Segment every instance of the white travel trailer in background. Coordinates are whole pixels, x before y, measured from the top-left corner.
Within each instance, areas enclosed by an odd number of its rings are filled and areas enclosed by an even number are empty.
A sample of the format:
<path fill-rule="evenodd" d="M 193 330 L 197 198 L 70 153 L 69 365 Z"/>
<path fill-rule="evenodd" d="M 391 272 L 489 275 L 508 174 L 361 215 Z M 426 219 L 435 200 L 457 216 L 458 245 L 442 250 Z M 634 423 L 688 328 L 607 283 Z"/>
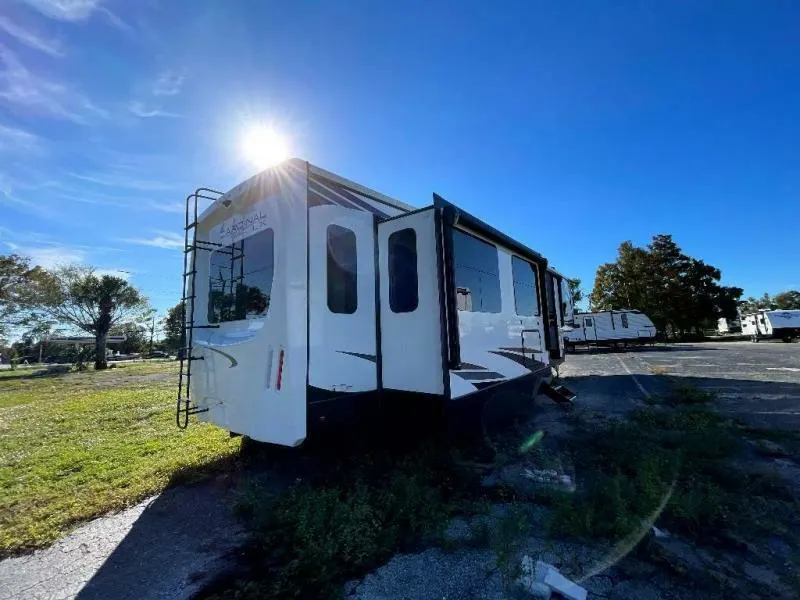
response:
<path fill-rule="evenodd" d="M 738 317 L 734 319 L 719 318 L 717 322 L 717 333 L 722 334 L 734 333 L 741 332 L 742 328 L 741 320 Z"/>
<path fill-rule="evenodd" d="M 434 418 L 478 409 L 489 394 L 511 388 L 568 401 L 575 396 L 564 388 L 550 388 L 551 365 L 559 361 L 559 339 L 544 322 L 550 313 L 546 259 L 434 194 L 434 204 L 418 210 L 296 158 L 262 172 L 223 194 L 203 187 L 187 198 L 184 286 L 186 340 L 182 355 L 177 412 L 178 426 L 187 426 L 189 414 L 260 441 L 296 447 L 314 430 L 375 413 L 418 409 Z M 197 199 L 208 199 L 211 205 L 198 215 Z"/>
<path fill-rule="evenodd" d="M 793 339 L 800 338 L 800 310 L 760 310 L 756 313 L 741 316 L 742 334 L 750 336 L 753 342 L 757 342 L 762 339 L 779 339 L 790 343 Z"/>
<path fill-rule="evenodd" d="M 598 346 L 613 346 L 652 342 L 656 335 L 656 328 L 650 319 L 643 312 L 636 310 L 611 310 L 599 312 L 576 313 L 574 317 L 574 327 L 565 333 L 565 342 L 569 350 L 573 350 L 577 345 Z"/>

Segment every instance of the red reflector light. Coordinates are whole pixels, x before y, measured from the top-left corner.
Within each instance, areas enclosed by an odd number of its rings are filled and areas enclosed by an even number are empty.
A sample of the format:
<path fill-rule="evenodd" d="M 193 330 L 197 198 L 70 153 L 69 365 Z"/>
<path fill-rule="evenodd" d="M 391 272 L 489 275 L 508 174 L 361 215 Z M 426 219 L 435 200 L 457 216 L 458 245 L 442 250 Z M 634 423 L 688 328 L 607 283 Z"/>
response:
<path fill-rule="evenodd" d="M 282 373 L 284 361 L 284 352 L 285 351 L 281 350 L 279 356 L 278 372 L 277 376 L 276 389 L 279 390 L 281 389 L 282 379 Z"/>

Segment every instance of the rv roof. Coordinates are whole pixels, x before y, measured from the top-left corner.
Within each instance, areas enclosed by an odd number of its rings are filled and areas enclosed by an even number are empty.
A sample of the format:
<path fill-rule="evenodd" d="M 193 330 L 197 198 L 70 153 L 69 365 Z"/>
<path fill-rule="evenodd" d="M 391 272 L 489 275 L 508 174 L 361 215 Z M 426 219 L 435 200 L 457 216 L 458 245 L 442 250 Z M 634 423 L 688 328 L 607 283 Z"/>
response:
<path fill-rule="evenodd" d="M 333 181 L 345 187 L 347 187 L 366 196 L 371 197 L 384 203 L 406 211 L 413 211 L 417 208 L 404 203 L 357 183 L 342 177 L 315 165 L 307 163 L 310 172 Z M 301 159 L 291 159 L 298 162 Z"/>
<path fill-rule="evenodd" d="M 237 196 L 240 191 L 246 187 L 246 183 L 255 179 L 262 173 L 271 169 L 291 167 L 298 168 L 304 171 L 307 170 L 316 175 L 330 180 L 338 184 L 383 203 L 405 211 L 413 211 L 417 208 L 392 198 L 312 164 L 300 158 L 291 158 L 275 166 L 259 172 L 228 190 L 204 209 L 198 218 L 202 220 L 222 201 L 229 198 L 234 192 Z"/>

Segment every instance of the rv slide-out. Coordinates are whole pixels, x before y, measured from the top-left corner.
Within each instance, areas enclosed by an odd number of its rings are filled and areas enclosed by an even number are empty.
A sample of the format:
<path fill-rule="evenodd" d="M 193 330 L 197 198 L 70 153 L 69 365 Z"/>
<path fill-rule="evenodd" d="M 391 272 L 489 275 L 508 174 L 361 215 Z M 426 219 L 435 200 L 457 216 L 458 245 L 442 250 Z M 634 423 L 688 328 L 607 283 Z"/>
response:
<path fill-rule="evenodd" d="M 473 413 L 497 393 L 512 389 L 534 396 L 551 378 L 551 366 L 563 360 L 561 328 L 572 316 L 563 276 L 550 269 L 544 257 L 434 194 L 434 203 L 419 210 L 296 158 L 262 172 L 224 194 L 201 189 L 187 199 L 185 290 L 187 342 L 183 355 L 177 419 L 184 427 L 190 414 L 258 440 L 295 447 L 313 431 L 384 410 L 418 411 L 431 417 Z M 197 198 L 209 198 L 210 205 L 197 215 Z"/>

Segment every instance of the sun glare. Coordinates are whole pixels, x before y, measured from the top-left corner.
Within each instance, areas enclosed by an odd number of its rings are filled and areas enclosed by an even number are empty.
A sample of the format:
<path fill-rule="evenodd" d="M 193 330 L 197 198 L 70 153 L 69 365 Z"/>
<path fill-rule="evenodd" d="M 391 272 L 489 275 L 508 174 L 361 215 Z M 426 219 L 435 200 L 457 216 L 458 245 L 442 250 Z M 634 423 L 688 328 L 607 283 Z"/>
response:
<path fill-rule="evenodd" d="M 288 147 L 284 138 L 271 127 L 259 125 L 250 128 L 243 136 L 241 148 L 243 157 L 259 169 L 265 169 L 276 165 L 289 158 Z"/>

